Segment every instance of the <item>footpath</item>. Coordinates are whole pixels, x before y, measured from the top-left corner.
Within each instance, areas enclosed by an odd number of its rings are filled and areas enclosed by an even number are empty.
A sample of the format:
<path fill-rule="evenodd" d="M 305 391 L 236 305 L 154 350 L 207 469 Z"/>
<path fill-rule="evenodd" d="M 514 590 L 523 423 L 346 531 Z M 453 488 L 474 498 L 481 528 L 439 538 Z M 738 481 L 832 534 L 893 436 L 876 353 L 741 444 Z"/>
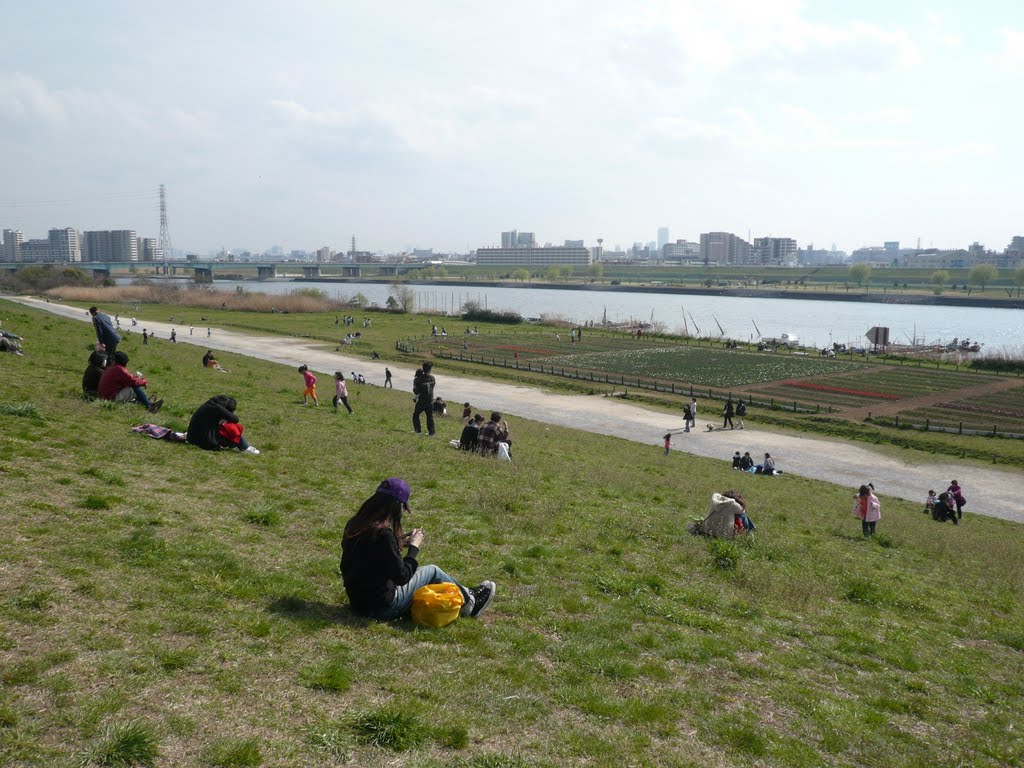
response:
<path fill-rule="evenodd" d="M 880 495 L 923 503 L 928 489 L 944 490 L 955 477 L 964 488 L 968 499 L 967 514 L 981 514 L 1024 523 L 1024 471 L 966 465 L 939 456 L 919 465 L 872 450 L 864 445 L 757 429 L 756 411 L 748 416 L 745 430 L 720 430 L 719 404 L 702 409 L 698 401 L 697 431 L 674 434 L 675 450 L 729 462 L 735 450 L 749 451 L 756 461 L 768 450 L 785 475 L 764 482 L 785 482 L 786 474 L 830 482 L 849 488 L 852 495 L 856 487 L 871 481 Z M 433 370 L 438 380 L 437 391 L 454 410 L 468 400 L 480 412 L 498 410 L 505 415 L 612 436 L 650 445 L 652 450 L 661 450 L 661 439 L 666 431 L 682 429 L 681 415 L 664 414 L 612 398 L 573 394 L 555 394 L 530 387 L 446 374 L 441 361 Z M 321 341 L 248 334 L 215 328 L 207 339 L 205 326 L 191 336 L 179 326 L 147 320 L 145 326 L 158 334 L 159 343 L 167 343 L 172 327 L 178 328 L 178 343 L 244 355 L 290 366 L 308 364 L 313 371 L 330 375 L 336 370 L 361 373 L 369 384 L 383 386 L 385 365 L 391 369 L 396 390 L 411 398 L 412 368 L 383 361 L 372 361 L 335 352 Z M 91 321 L 85 310 L 32 298 L 4 296 L 10 301 L 84 322 Z M 712 433 L 704 430 L 708 422 L 717 427 Z M 710 411 L 717 417 L 707 420 Z"/>

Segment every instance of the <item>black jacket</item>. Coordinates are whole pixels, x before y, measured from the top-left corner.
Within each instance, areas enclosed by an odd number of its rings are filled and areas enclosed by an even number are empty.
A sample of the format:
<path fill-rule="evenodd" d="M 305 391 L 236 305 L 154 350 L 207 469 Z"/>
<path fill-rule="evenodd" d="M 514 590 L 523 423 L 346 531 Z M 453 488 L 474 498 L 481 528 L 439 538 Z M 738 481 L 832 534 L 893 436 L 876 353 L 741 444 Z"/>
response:
<path fill-rule="evenodd" d="M 460 446 L 462 450 L 471 451 L 476 450 L 479 434 L 479 428 L 475 422 L 470 422 L 463 429 L 460 439 Z"/>
<path fill-rule="evenodd" d="M 186 441 L 205 450 L 220 450 L 217 433 L 217 428 L 222 420 L 232 423 L 238 423 L 239 419 L 237 415 L 226 408 L 212 397 L 211 399 L 198 408 L 191 418 L 187 432 Z"/>
<path fill-rule="evenodd" d="M 352 609 L 361 615 L 369 615 L 390 606 L 394 599 L 397 586 L 405 585 L 410 581 L 418 566 L 416 558 L 418 548 L 409 546 L 407 555 L 403 558 L 393 531 L 389 527 L 375 531 L 369 531 L 353 538 L 343 538 L 340 568 L 346 592 Z"/>
<path fill-rule="evenodd" d="M 88 395 L 98 396 L 98 392 L 99 382 L 105 369 L 99 366 L 89 365 L 84 373 L 82 383 L 83 392 Z"/>
<path fill-rule="evenodd" d="M 414 392 L 417 396 L 418 402 L 422 404 L 428 404 L 432 405 L 434 398 L 434 389 L 436 381 L 432 374 L 422 374 L 414 380 Z"/>

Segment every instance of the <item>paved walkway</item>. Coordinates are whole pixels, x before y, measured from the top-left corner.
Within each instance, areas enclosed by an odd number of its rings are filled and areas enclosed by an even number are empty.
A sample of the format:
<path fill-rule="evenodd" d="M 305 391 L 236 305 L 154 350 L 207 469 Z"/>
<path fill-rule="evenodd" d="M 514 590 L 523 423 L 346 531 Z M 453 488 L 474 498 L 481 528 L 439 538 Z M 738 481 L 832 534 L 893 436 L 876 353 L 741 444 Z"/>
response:
<path fill-rule="evenodd" d="M 921 502 L 929 488 L 943 491 L 953 477 L 960 481 L 970 502 L 967 511 L 1024 523 L 1024 471 L 968 466 L 941 457 L 925 465 L 912 464 L 874 451 L 862 444 L 766 431 L 749 426 L 745 431 L 701 431 L 707 422 L 698 405 L 698 431 L 675 435 L 676 450 L 728 461 L 735 450 L 749 450 L 755 458 L 769 450 L 783 472 L 853 488 L 871 480 L 881 494 Z M 439 393 L 450 403 L 468 402 L 512 416 L 623 438 L 660 448 L 663 433 L 681 427 L 681 418 L 649 410 L 623 401 L 594 396 L 553 394 L 530 387 L 445 374 L 442 361 L 435 368 Z M 329 374 L 336 370 L 361 372 L 370 384 L 383 384 L 385 364 L 391 368 L 397 390 L 411 393 L 412 369 L 390 363 L 370 361 L 330 351 L 322 342 L 297 339 L 247 334 L 214 328 L 212 337 L 188 335 L 178 332 L 178 342 L 245 355 L 292 366 L 305 363 L 318 372 Z M 23 297 L 4 297 L 29 306 L 88 323 L 88 314 L 80 309 Z M 146 321 L 146 328 L 157 332 L 162 340 L 168 340 L 172 324 Z M 756 413 L 746 421 L 756 425 Z M 718 426 L 720 417 L 711 422 Z"/>

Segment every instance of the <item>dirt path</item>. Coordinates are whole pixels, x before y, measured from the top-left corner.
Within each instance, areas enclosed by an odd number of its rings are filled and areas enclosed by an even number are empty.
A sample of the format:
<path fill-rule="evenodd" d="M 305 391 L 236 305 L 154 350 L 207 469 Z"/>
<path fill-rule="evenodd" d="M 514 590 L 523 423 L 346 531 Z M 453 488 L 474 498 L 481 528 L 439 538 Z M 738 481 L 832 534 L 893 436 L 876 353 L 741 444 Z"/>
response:
<path fill-rule="evenodd" d="M 770 432 L 751 426 L 745 430 L 705 432 L 707 410 L 698 407 L 698 431 L 676 434 L 676 450 L 728 461 L 735 450 L 748 450 L 756 457 L 769 450 L 785 473 L 835 483 L 851 489 L 871 480 L 882 495 L 922 502 L 928 488 L 943 490 L 952 478 L 959 479 L 971 504 L 966 511 L 1024 523 L 1024 472 L 1003 469 L 968 467 L 943 457 L 924 465 L 912 464 L 871 450 L 862 444 Z M 438 393 L 453 404 L 469 401 L 483 410 L 498 410 L 508 415 L 623 438 L 657 447 L 665 430 L 681 428 L 681 417 L 655 412 L 618 400 L 595 396 L 554 394 L 524 386 L 445 374 L 442 360 L 434 372 L 438 379 Z M 413 369 L 384 361 L 376 362 L 333 352 L 321 342 L 252 335 L 214 328 L 212 337 L 179 335 L 179 342 L 246 355 L 291 366 L 306 363 L 315 371 L 329 374 L 335 370 L 363 373 L 370 384 L 383 385 L 385 364 L 394 374 L 396 404 L 410 405 Z M 4 297 L 32 307 L 88 323 L 89 317 L 83 310 L 24 297 Z M 146 321 L 146 327 L 157 332 L 162 340 L 168 339 L 172 324 Z M 454 430 L 457 421 L 449 420 L 444 427 Z M 756 410 L 746 421 L 756 424 Z M 763 479 L 767 482 L 786 482 L 784 477 L 775 480 Z"/>
<path fill-rule="evenodd" d="M 938 393 L 932 393 L 911 398 L 875 403 L 870 406 L 845 410 L 838 413 L 840 417 L 855 421 L 862 421 L 869 416 L 894 416 L 903 412 L 961 399 L 976 398 L 1021 386 L 1021 380 L 1012 378 L 1001 378 L 984 384 Z"/>

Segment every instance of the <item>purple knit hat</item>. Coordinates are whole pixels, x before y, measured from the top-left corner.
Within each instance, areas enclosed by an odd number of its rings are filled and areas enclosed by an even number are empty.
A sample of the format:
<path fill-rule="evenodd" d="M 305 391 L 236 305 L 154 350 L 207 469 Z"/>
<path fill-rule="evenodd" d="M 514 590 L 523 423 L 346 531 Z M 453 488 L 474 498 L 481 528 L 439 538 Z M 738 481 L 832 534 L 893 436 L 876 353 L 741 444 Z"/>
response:
<path fill-rule="evenodd" d="M 410 496 L 410 488 L 407 482 L 400 478 L 396 477 L 392 477 L 381 482 L 377 489 L 377 492 L 394 498 L 406 506 Z"/>

